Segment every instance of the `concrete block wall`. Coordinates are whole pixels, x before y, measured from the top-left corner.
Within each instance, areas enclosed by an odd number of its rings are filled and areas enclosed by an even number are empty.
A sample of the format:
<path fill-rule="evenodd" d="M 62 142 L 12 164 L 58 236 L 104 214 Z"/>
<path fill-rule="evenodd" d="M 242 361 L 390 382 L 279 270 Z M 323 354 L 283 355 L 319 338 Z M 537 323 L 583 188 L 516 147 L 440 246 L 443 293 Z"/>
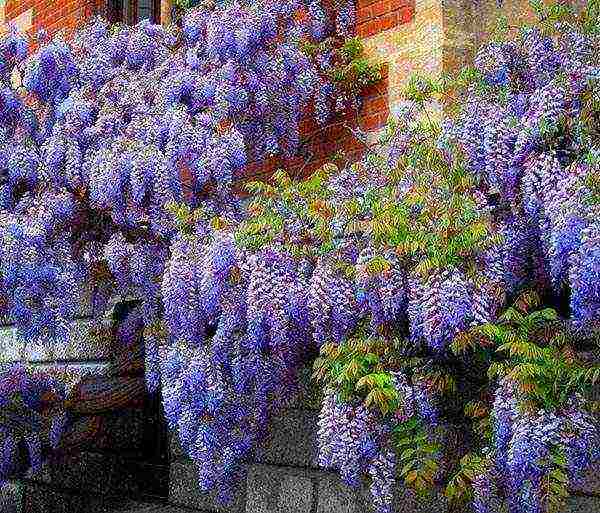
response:
<path fill-rule="evenodd" d="M 15 331 L 10 319 L 3 319 L 0 328 L 0 362 L 23 362 L 31 368 L 42 370 L 67 383 L 77 398 L 69 408 L 74 423 L 67 430 L 57 451 L 52 451 L 40 471 L 34 473 L 30 470 L 17 481 L 8 482 L 0 490 L 0 513 L 98 513 L 112 511 L 128 497 L 166 497 L 168 475 L 166 443 L 163 448 L 165 455 L 164 462 L 155 456 L 158 410 L 157 406 L 158 398 L 147 398 L 143 382 L 140 347 L 123 347 L 116 344 L 111 334 L 117 320 L 108 317 L 102 324 L 102 330 L 93 329 L 89 308 L 85 303 L 81 307 L 80 318 L 71 324 L 71 337 L 63 344 L 21 344 L 15 337 Z M 124 398 L 113 398 L 120 389 Z"/>
<path fill-rule="evenodd" d="M 307 368 L 302 380 L 302 393 L 297 403 L 273 420 L 271 434 L 264 450 L 257 458 L 245 464 L 246 476 L 239 485 L 233 505 L 229 508 L 220 508 L 211 495 L 200 492 L 197 487 L 195 465 L 182 452 L 174 436 L 171 440 L 171 456 L 168 506 L 181 507 L 186 511 L 210 513 L 369 513 L 371 501 L 367 481 L 357 490 L 352 490 L 343 483 L 335 471 L 318 467 L 315 462 L 318 450 L 317 439 L 317 426 L 319 393 L 310 385 Z M 444 498 L 440 496 L 425 498 L 418 497 L 399 482 L 394 490 L 393 513 L 469 513 L 465 512 L 450 511 Z M 600 492 L 600 481 L 597 477 L 597 472 L 592 472 L 587 488 L 570 498 L 566 513 L 600 513 L 600 497 L 591 496 Z M 176 509 L 171 513 L 184 513 Z"/>

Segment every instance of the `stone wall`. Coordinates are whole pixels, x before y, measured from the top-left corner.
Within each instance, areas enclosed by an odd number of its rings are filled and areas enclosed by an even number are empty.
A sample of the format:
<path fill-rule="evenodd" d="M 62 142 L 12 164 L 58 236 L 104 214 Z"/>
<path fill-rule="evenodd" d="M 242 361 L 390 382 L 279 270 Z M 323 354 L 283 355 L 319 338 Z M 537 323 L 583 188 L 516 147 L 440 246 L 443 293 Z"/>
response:
<path fill-rule="evenodd" d="M 34 474 L 30 471 L 18 482 L 10 482 L 0 489 L 0 513 L 79 513 L 111 511 L 123 501 L 123 497 L 137 497 L 147 499 L 159 499 L 167 496 L 168 476 L 168 452 L 164 427 L 157 397 L 146 397 L 142 371 L 141 347 L 119 347 L 111 336 L 112 330 L 119 319 L 112 316 L 103 321 L 101 330 L 93 330 L 88 308 L 84 306 L 81 311 L 81 318 L 71 324 L 71 335 L 64 344 L 31 344 L 24 346 L 15 340 L 15 331 L 8 319 L 4 319 L 0 331 L 0 362 L 24 362 L 31 368 L 44 370 L 66 383 L 78 399 L 69 410 L 74 422 L 67 430 L 57 451 L 52 451 L 40 471 Z M 123 390 L 122 398 L 117 395 L 118 390 Z M 161 434 L 164 441 L 161 448 Z"/>
<path fill-rule="evenodd" d="M 95 428 L 96 437 L 79 449 L 59 453 L 45 464 L 42 471 L 0 488 L 0 513 L 191 513 L 368 513 L 370 501 L 367 482 L 355 491 L 344 485 L 335 471 L 318 467 L 315 462 L 317 451 L 317 420 L 320 395 L 309 379 L 310 369 L 306 368 L 302 377 L 302 390 L 298 402 L 273 420 L 271 434 L 264 448 L 256 458 L 245 463 L 246 476 L 239 482 L 232 506 L 224 509 L 216 503 L 214 495 L 201 492 L 197 486 L 195 465 L 180 449 L 176 436 L 170 435 L 166 457 L 148 457 L 148 453 L 161 453 L 159 445 L 167 443 L 166 433 L 148 428 L 158 421 L 158 410 L 152 408 L 151 401 L 115 412 L 81 416 L 94 426 L 99 418 L 103 427 Z M 399 484 L 395 491 L 394 513 L 450 513 L 442 496 L 422 500 Z M 600 513 L 600 499 L 591 496 L 600 492 L 597 476 L 577 497 L 571 497 L 567 513 Z M 115 360 L 107 359 L 107 374 Z"/>

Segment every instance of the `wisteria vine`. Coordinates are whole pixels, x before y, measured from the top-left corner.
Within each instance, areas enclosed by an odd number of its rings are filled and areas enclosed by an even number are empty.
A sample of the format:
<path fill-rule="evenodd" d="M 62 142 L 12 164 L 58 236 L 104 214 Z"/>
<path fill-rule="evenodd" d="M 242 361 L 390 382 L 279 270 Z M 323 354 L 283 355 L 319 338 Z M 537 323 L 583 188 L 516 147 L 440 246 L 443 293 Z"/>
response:
<path fill-rule="evenodd" d="M 345 86 L 339 64 L 357 52 L 342 42 L 352 32 L 353 2 L 279 1 L 191 8 L 175 26 L 112 27 L 97 19 L 68 41 L 40 39 L 39 49 L 28 56 L 28 40 L 12 30 L 1 40 L 1 232 L 0 269 L 2 303 L 26 340 L 61 337 L 84 296 L 100 317 L 115 296 L 141 298 L 141 308 L 128 316 L 117 335 L 127 344 L 144 335 L 147 388 L 161 390 L 166 419 L 197 466 L 199 486 L 227 502 L 243 472 L 242 462 L 256 453 L 268 436 L 269 420 L 298 397 L 300 368 L 314 358 L 314 377 L 324 388 L 319 424 L 319 465 L 337 470 L 348 485 L 356 488 L 367 478 L 377 512 L 393 512 L 395 486 L 400 479 L 418 491 L 443 490 L 454 506 L 469 503 L 476 513 L 556 511 L 600 456 L 597 421 L 590 393 L 600 374 L 596 353 L 600 323 L 600 25 L 598 5 L 538 7 L 541 21 L 483 45 L 471 66 L 453 77 L 413 77 L 380 138 L 359 161 L 325 166 L 301 182 L 278 170 L 269 182 L 249 182 L 247 202 L 233 192 L 248 165 L 276 155 L 293 156 L 300 145 L 299 121 L 308 114 L 323 123 L 356 107 L 356 89 Z M 462 98 L 454 114 L 442 115 L 431 108 L 433 98 Z M 6 454 L 14 454 L 14 439 L 2 431 Z M 11 470 L 8 457 L 0 468 L 0 478 Z"/>

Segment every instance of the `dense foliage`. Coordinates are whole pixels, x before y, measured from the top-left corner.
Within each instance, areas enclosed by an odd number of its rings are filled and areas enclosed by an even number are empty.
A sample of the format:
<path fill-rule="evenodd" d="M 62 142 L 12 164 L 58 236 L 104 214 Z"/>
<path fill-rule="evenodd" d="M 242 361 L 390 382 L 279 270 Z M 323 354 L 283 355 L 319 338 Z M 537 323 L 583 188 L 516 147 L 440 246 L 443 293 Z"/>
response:
<path fill-rule="evenodd" d="M 406 102 L 395 110 L 386 130 L 359 162 L 326 166 L 300 182 L 280 170 L 269 183 L 251 182 L 246 205 L 232 191 L 247 162 L 295 152 L 299 143 L 298 123 L 307 108 L 324 124 L 334 112 L 353 109 L 357 88 L 345 80 L 353 66 L 363 68 L 356 45 L 342 43 L 351 26 L 351 5 L 306 3 L 279 0 L 190 10 L 179 27 L 112 28 L 96 21 L 68 42 L 40 40 L 40 48 L 28 58 L 26 40 L 12 32 L 2 41 L 2 243 L 0 263 L 3 301 L 25 339 L 61 337 L 80 300 L 71 291 L 89 292 L 97 315 L 101 315 L 114 295 L 142 297 L 142 309 L 129 315 L 120 335 L 126 343 L 143 328 L 148 389 L 161 388 L 166 418 L 197 465 L 199 485 L 229 499 L 243 459 L 251 456 L 267 435 L 269 418 L 297 396 L 299 368 L 317 355 L 314 374 L 325 390 L 319 422 L 319 464 L 339 470 L 347 485 L 356 486 L 367 476 L 376 510 L 391 511 L 394 486 L 399 477 L 419 492 L 441 488 L 458 508 L 468 501 L 476 513 L 559 511 L 569 491 L 600 456 L 592 390 L 600 374 L 597 351 L 600 322 L 600 7 L 593 1 L 575 13 L 567 4 L 538 8 L 541 21 L 508 38 L 501 33 L 479 50 L 473 66 L 454 77 L 414 77 L 407 86 Z M 462 99 L 455 112 L 443 117 L 431 108 L 431 99 Z"/>

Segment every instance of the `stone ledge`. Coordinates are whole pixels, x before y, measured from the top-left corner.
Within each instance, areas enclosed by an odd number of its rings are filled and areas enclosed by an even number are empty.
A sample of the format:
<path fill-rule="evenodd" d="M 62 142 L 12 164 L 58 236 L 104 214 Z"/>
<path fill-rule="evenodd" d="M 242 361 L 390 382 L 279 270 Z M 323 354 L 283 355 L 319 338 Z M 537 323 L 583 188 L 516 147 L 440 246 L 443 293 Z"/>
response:
<path fill-rule="evenodd" d="M 69 338 L 63 342 L 33 343 L 26 343 L 22 340 L 18 340 L 16 328 L 9 326 L 0 327 L 0 361 L 5 362 L 21 361 L 36 362 L 45 362 L 74 360 L 79 361 L 91 360 L 95 361 L 108 359 L 111 355 L 111 349 L 109 343 L 95 337 L 94 332 L 98 329 L 108 332 L 113 324 L 111 320 L 103 320 L 98 327 L 95 321 L 90 319 L 74 320 L 69 326 Z"/>

